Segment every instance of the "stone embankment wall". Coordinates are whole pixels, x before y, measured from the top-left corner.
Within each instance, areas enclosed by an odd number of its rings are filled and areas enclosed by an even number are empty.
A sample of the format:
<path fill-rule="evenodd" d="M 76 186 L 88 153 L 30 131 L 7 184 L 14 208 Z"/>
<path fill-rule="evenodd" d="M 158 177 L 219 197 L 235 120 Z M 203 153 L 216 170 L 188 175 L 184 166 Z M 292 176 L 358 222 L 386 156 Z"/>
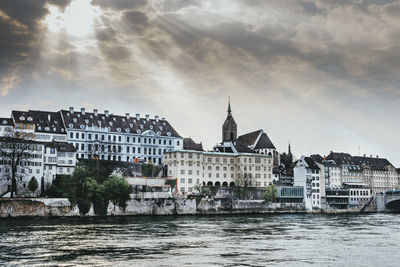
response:
<path fill-rule="evenodd" d="M 320 211 L 307 211 L 304 204 L 300 203 L 287 204 L 281 203 L 269 203 L 264 200 L 240 200 L 227 198 L 211 199 L 207 198 L 199 199 L 200 198 L 186 199 L 163 198 L 165 199 L 132 199 L 127 202 L 127 206 L 124 211 L 119 206 L 109 203 L 107 215 L 112 216 L 151 215 L 174 215 L 197 214 L 229 214 L 252 213 L 319 213 Z M 0 217 L 18 217 L 22 216 L 35 217 L 82 216 L 95 216 L 92 206 L 87 214 L 80 214 L 79 210 L 77 206 L 71 208 L 71 204 L 68 199 L 33 198 L 15 199 L 2 198 L 0 201 Z M 342 213 L 351 212 L 358 212 L 356 211 L 343 210 Z M 335 211 L 322 211 L 325 213 L 335 213 Z"/>

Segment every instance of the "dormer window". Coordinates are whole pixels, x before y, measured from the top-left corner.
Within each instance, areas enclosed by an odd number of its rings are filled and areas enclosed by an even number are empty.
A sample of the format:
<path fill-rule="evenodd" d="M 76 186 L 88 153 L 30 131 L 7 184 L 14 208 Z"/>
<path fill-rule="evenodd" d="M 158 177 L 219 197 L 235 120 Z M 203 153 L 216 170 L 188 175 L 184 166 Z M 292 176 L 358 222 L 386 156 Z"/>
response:
<path fill-rule="evenodd" d="M 133 123 L 136 123 L 136 119 L 132 120 L 135 122 Z"/>
<path fill-rule="evenodd" d="M 163 128 L 161 125 L 159 128 L 162 132 Z"/>
<path fill-rule="evenodd" d="M 93 115 L 90 115 L 90 118 L 93 119 Z"/>
<path fill-rule="evenodd" d="M 64 132 L 64 128 L 61 128 L 61 132 Z"/>
<path fill-rule="evenodd" d="M 122 118 L 122 121 L 125 122 L 125 118 Z"/>
<path fill-rule="evenodd" d="M 80 125 L 80 128 L 83 129 L 86 127 L 84 125 Z"/>
<path fill-rule="evenodd" d="M 73 118 L 73 122 L 77 122 L 77 118 Z"/>
<path fill-rule="evenodd" d="M 87 119 L 85 119 L 85 123 L 88 124 L 89 122 L 89 120 Z"/>
<path fill-rule="evenodd" d="M 142 125 L 140 125 L 140 127 L 142 130 L 144 126 Z"/>
<path fill-rule="evenodd" d="M 77 117 L 80 117 L 80 114 L 77 114 Z"/>
<path fill-rule="evenodd" d="M 117 128 L 117 131 L 120 132 L 121 132 L 121 128 Z"/>
<path fill-rule="evenodd" d="M 139 135 L 141 132 L 141 130 L 138 129 L 137 132 Z"/>
<path fill-rule="evenodd" d="M 110 121 L 109 124 L 111 127 L 113 123 Z"/>
<path fill-rule="evenodd" d="M 163 123 L 164 127 L 166 124 L 164 121 Z"/>
<path fill-rule="evenodd" d="M 171 133 L 169 132 L 166 133 L 168 134 L 166 135 L 171 136 Z"/>
<path fill-rule="evenodd" d="M 22 115 L 19 119 L 22 121 L 26 120 L 25 119 L 24 115 L 23 117 Z"/>
<path fill-rule="evenodd" d="M 41 126 L 38 126 L 38 130 L 41 130 Z"/>
<path fill-rule="evenodd" d="M 153 129 L 153 126 L 151 124 L 149 128 L 152 129 Z"/>
<path fill-rule="evenodd" d="M 32 121 L 33 120 L 32 117 L 28 117 L 27 119 L 28 121 Z"/>
<path fill-rule="evenodd" d="M 161 131 L 157 131 L 157 135 L 161 136 Z"/>
<path fill-rule="evenodd" d="M 102 119 L 105 120 L 105 118 L 106 117 L 102 116 Z"/>
<path fill-rule="evenodd" d="M 69 128 L 73 128 L 73 124 L 71 122 L 69 125 Z"/>
<path fill-rule="evenodd" d="M 53 131 L 56 132 L 56 128 L 54 126 Z"/>
<path fill-rule="evenodd" d="M 129 130 L 131 129 L 127 128 L 124 130 L 128 133 L 131 131 Z"/>
<path fill-rule="evenodd" d="M 45 127 L 45 131 L 49 131 L 51 129 L 49 127 Z"/>
<path fill-rule="evenodd" d="M 70 116 L 70 114 L 71 113 L 67 112 L 67 116 Z"/>
<path fill-rule="evenodd" d="M 117 118 L 113 117 L 113 120 L 116 121 L 116 119 Z"/>
<path fill-rule="evenodd" d="M 132 129 L 133 125 L 131 122 L 129 125 Z"/>

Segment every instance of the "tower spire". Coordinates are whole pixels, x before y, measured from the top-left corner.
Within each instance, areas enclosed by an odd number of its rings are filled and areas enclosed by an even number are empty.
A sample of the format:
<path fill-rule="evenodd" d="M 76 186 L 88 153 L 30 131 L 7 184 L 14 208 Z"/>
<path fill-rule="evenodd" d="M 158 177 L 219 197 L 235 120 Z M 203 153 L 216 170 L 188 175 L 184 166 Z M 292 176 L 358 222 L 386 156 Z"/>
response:
<path fill-rule="evenodd" d="M 228 116 L 231 116 L 231 111 L 230 100 L 230 96 L 228 96 L 228 111 L 227 109 L 228 113 Z"/>

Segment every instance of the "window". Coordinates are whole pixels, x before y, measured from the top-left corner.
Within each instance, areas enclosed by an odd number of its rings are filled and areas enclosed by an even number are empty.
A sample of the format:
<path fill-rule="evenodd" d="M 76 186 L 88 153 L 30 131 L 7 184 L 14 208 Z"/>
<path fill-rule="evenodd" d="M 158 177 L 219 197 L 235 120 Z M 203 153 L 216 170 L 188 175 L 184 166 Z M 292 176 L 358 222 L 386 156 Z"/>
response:
<path fill-rule="evenodd" d="M 180 174 L 183 175 L 185 174 L 185 170 L 180 170 Z"/>
<path fill-rule="evenodd" d="M 185 178 L 181 178 L 180 181 L 183 185 L 185 182 Z"/>
<path fill-rule="evenodd" d="M 79 139 L 79 133 L 75 133 L 75 138 L 78 139 Z"/>
<path fill-rule="evenodd" d="M 70 132 L 70 137 L 72 140 L 73 136 L 73 132 Z"/>

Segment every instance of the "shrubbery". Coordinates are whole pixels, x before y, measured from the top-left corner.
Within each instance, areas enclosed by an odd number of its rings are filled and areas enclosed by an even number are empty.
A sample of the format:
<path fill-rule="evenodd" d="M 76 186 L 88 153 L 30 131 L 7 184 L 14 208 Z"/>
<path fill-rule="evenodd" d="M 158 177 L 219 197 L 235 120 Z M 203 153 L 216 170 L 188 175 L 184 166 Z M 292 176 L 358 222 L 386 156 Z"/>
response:
<path fill-rule="evenodd" d="M 94 211 L 97 215 L 106 215 L 109 201 L 110 201 L 122 208 L 126 208 L 126 202 L 129 198 L 130 188 L 128 183 L 124 177 L 120 176 L 110 176 L 112 169 L 103 167 L 100 172 L 98 166 L 89 164 L 76 167 L 74 174 L 72 176 L 62 175 L 57 176 L 47 194 L 52 197 L 61 197 L 68 198 L 71 202 L 72 205 L 78 204 L 81 213 L 86 215 L 93 203 Z"/>

